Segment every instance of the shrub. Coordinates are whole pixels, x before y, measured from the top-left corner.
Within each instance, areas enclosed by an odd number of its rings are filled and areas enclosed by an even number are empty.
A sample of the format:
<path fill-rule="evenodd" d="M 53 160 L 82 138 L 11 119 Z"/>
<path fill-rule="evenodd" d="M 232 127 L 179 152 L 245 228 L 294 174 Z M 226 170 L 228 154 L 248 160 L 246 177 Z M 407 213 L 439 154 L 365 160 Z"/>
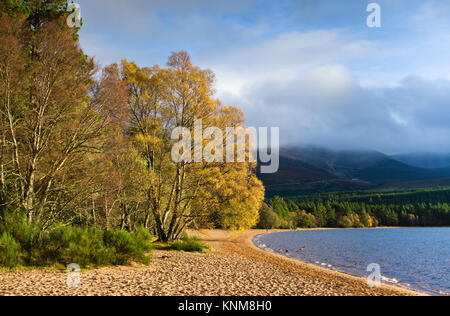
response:
<path fill-rule="evenodd" d="M 64 265 L 75 263 L 83 267 L 114 265 L 126 265 L 134 261 L 149 264 L 151 260 L 152 236 L 146 229 L 140 228 L 130 233 L 122 230 L 111 230 L 105 231 L 98 228 L 89 228 L 73 226 L 58 226 L 49 231 L 43 231 L 40 225 L 28 225 L 24 216 L 17 214 L 7 218 L 6 225 L 0 224 L 0 267 L 6 267 L 11 268 L 21 264 L 28 266 L 49 266 L 57 264 Z"/>
<path fill-rule="evenodd" d="M 20 245 L 9 233 L 5 232 L 1 235 L 0 242 L 0 266 L 10 268 L 14 268 L 19 264 L 20 260 Z"/>
<path fill-rule="evenodd" d="M 42 251 L 41 261 L 50 264 L 56 263 L 65 264 L 76 263 L 84 267 L 92 265 L 96 266 L 100 266 L 108 264 L 112 262 L 114 258 L 114 254 L 113 250 L 106 247 L 103 241 L 103 231 L 96 228 L 86 228 L 67 226 L 69 227 L 59 227 L 49 233 L 47 238 L 43 242 L 41 246 L 41 253 Z"/>
<path fill-rule="evenodd" d="M 132 260 L 148 265 L 152 259 L 148 254 L 152 249 L 151 236 L 145 229 L 141 228 L 132 233 L 121 230 L 109 230 L 105 232 L 104 239 L 106 245 L 114 251 L 114 258 L 112 263 L 116 265 L 125 265 L 130 264 Z"/>
<path fill-rule="evenodd" d="M 149 232 L 148 230 L 143 227 L 140 227 L 133 231 L 131 234 L 133 238 L 136 242 L 137 243 L 137 247 L 145 251 L 149 252 L 153 250 L 153 245 L 152 243 L 153 237 Z"/>
<path fill-rule="evenodd" d="M 131 233 L 120 230 L 112 230 L 104 231 L 98 228 L 66 227 L 61 226 L 47 234 L 40 246 L 40 256 L 35 256 L 33 261 L 42 264 L 49 265 L 57 263 L 66 265 L 72 263 L 76 263 L 83 267 L 112 265 L 124 265 L 129 264 L 133 261 L 149 264 L 151 258 L 148 254 L 152 249 L 152 237 L 148 232 L 143 229 L 139 229 Z"/>
<path fill-rule="evenodd" d="M 186 236 L 185 236 L 179 241 L 175 241 L 170 243 L 169 245 L 169 249 L 178 251 L 193 252 L 198 252 L 202 253 L 206 252 L 211 249 L 210 248 L 209 246 L 202 243 L 201 243 L 199 239 L 195 237 L 190 238 Z"/>
<path fill-rule="evenodd" d="M 7 226 L 2 228 L 2 232 L 6 232 L 10 234 L 20 245 L 23 251 L 28 253 L 32 251 L 37 248 L 42 230 L 42 227 L 38 225 L 29 225 L 26 221 L 25 215 L 18 213 L 8 216 L 7 219 Z"/>
<path fill-rule="evenodd" d="M 278 228 L 281 224 L 281 222 L 278 216 L 273 210 L 272 208 L 265 203 L 264 203 L 259 213 L 260 213 L 260 217 L 259 221 L 257 225 L 257 228 L 262 229 L 273 229 Z"/>
<path fill-rule="evenodd" d="M 40 242 L 42 231 L 42 227 L 39 225 L 29 225 L 28 226 L 25 215 L 19 212 L 14 212 L 9 214 L 3 215 L 7 217 L 2 220 L 4 221 L 0 227 L 0 235 L 6 233 L 10 235 L 19 245 L 19 255 L 21 262 L 26 265 L 31 265 L 35 264 L 33 257 L 39 257 L 40 247 Z"/>

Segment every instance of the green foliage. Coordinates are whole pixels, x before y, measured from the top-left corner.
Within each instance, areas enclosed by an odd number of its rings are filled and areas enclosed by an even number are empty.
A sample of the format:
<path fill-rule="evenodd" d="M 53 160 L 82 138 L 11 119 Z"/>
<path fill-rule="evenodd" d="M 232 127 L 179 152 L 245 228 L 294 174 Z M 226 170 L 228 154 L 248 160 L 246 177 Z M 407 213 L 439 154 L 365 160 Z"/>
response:
<path fill-rule="evenodd" d="M 272 228 L 287 229 L 293 229 L 297 228 L 299 214 L 301 211 L 296 202 L 289 200 L 285 201 L 282 197 L 277 196 L 267 201 L 267 204 L 271 207 L 277 218 L 276 221 L 273 217 L 271 222 L 277 222 L 276 226 L 271 224 Z M 263 210 L 260 210 L 260 216 L 264 217 Z"/>
<path fill-rule="evenodd" d="M 27 252 L 31 252 L 36 246 L 39 241 L 42 229 L 40 225 L 36 224 L 32 225 L 28 225 L 26 221 L 25 216 L 19 213 L 15 213 L 14 215 L 7 216 L 6 223 L 6 227 L 0 225 L 0 232 L 7 232 L 20 244 L 22 249 Z"/>
<path fill-rule="evenodd" d="M 277 196 L 270 200 L 269 200 L 268 204 L 272 207 L 275 213 L 282 219 L 288 220 L 291 218 L 288 206 L 286 202 L 282 197 Z"/>
<path fill-rule="evenodd" d="M 12 216 L 7 218 L 5 226 L 0 224 L 0 232 L 1 236 L 0 243 L 0 266 L 11 268 L 18 265 L 31 266 L 49 266 L 57 264 L 65 266 L 72 263 L 76 263 L 83 267 L 95 267 L 109 265 L 127 265 L 133 262 L 149 264 L 151 260 L 152 243 L 153 237 L 145 228 L 139 228 L 131 232 L 120 230 L 104 230 L 94 227 L 58 226 L 48 231 L 43 231 L 39 225 L 28 225 L 22 216 Z"/>
<path fill-rule="evenodd" d="M 169 245 L 169 249 L 178 251 L 193 252 L 198 252 L 202 253 L 206 252 L 211 249 L 210 248 L 209 246 L 204 244 L 200 242 L 198 238 L 194 237 L 189 237 L 187 235 L 183 236 L 182 240 L 178 241 L 171 242 Z"/>
<path fill-rule="evenodd" d="M 424 203 L 430 203 L 434 204 L 439 203 L 450 203 L 450 188 L 440 188 L 438 189 L 415 189 L 393 190 L 358 191 L 326 193 L 320 193 L 308 195 L 304 195 L 290 198 L 293 200 L 306 202 L 309 201 L 318 202 L 335 201 L 360 203 L 381 204 L 390 205 L 388 204 L 402 205 Z"/>
<path fill-rule="evenodd" d="M 306 213 L 305 211 L 301 211 L 303 212 L 299 212 L 297 218 L 297 227 L 304 228 L 315 228 L 316 226 L 315 219 L 314 215 Z"/>
<path fill-rule="evenodd" d="M 130 263 L 134 260 L 147 265 L 150 263 L 151 258 L 146 254 L 152 250 L 151 235 L 143 230 L 145 229 L 140 229 L 135 232 L 131 233 L 121 230 L 110 230 L 106 231 L 104 236 L 105 244 L 111 249 L 113 249 L 114 255 L 113 264 L 120 265 L 126 265 Z"/>
<path fill-rule="evenodd" d="M 269 200 L 267 204 L 275 206 L 275 209 L 279 210 L 278 214 L 286 214 L 286 207 L 296 220 L 296 227 L 304 228 L 325 227 L 356 228 L 384 226 L 450 226 L 450 204 L 441 202 L 450 200 L 449 189 L 424 190 L 366 191 L 310 195 L 286 201 L 279 197 Z M 277 215 L 281 221 L 287 215 Z M 428 201 L 424 203 L 421 199 Z"/>
<path fill-rule="evenodd" d="M 0 3 L 0 8 L 4 10 L 10 15 L 14 16 L 16 13 L 24 14 L 28 11 L 24 4 L 17 0 L 2 0 Z"/>
<path fill-rule="evenodd" d="M 114 262 L 115 254 L 113 249 L 105 245 L 103 241 L 103 231 L 96 228 L 86 228 L 67 226 L 69 227 L 59 227 L 52 231 L 47 235 L 42 243 L 41 249 L 42 255 L 38 262 L 50 264 L 57 263 L 67 265 L 72 263 L 76 263 L 83 267 L 92 265 L 97 266 L 103 266 Z"/>
<path fill-rule="evenodd" d="M 272 208 L 265 203 L 264 203 L 259 213 L 259 221 L 257 225 L 257 228 L 262 229 L 273 229 L 278 228 L 281 224 L 281 222 L 277 214 L 274 212 Z"/>
<path fill-rule="evenodd" d="M 136 244 L 137 248 L 142 250 L 143 251 L 149 252 L 153 250 L 153 245 L 152 243 L 153 237 L 146 228 L 142 226 L 138 228 L 131 232 L 131 235 Z"/>
<path fill-rule="evenodd" d="M 0 236 L 0 266 L 3 267 L 12 268 L 16 267 L 19 263 L 20 251 L 20 245 L 9 233 L 5 232 Z"/>

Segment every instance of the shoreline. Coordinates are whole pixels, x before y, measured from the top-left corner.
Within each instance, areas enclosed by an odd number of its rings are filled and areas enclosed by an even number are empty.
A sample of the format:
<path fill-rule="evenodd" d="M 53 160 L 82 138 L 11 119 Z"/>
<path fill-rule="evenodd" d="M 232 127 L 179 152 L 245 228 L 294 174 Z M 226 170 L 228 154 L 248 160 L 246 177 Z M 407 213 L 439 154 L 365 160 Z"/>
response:
<path fill-rule="evenodd" d="M 294 264 L 299 263 L 312 269 L 327 274 L 336 275 L 342 277 L 347 278 L 351 281 L 355 280 L 359 282 L 363 282 L 367 287 L 367 280 L 364 278 L 349 274 L 344 272 L 332 270 L 303 261 L 285 256 L 281 254 L 266 251 L 258 247 L 253 241 L 256 236 L 265 235 L 276 233 L 288 232 L 303 231 L 339 230 L 343 230 L 340 228 L 315 228 L 313 229 L 278 230 L 272 230 L 266 231 L 261 230 L 251 231 L 245 241 L 248 246 L 257 251 L 261 251 L 265 254 L 273 255 L 281 259 L 286 260 Z M 391 291 L 400 291 L 401 295 L 414 296 L 430 296 L 431 294 L 415 289 L 404 287 L 399 285 L 382 283 L 382 286 L 378 289 L 385 289 Z M 349 228 L 354 230 L 367 229 L 392 229 L 415 228 L 413 227 L 377 227 L 375 228 Z"/>
<path fill-rule="evenodd" d="M 68 274 L 63 271 L 47 270 L 16 271 L 0 273 L 0 296 L 175 296 L 190 297 L 194 296 L 207 297 L 211 296 L 228 297 L 242 296 L 247 297 L 348 296 L 422 296 L 427 294 L 412 291 L 388 285 L 372 289 L 368 287 L 365 279 L 360 278 L 318 267 L 276 254 L 264 251 L 255 246 L 252 241 L 255 236 L 276 231 L 256 230 L 235 233 L 218 230 L 203 230 L 199 231 L 188 231 L 189 235 L 198 237 L 205 243 L 212 247 L 212 251 L 205 254 L 160 250 L 154 250 L 152 262 L 149 266 L 135 265 L 128 267 L 108 267 L 80 272 L 81 287 L 71 288 L 67 285 Z"/>
<path fill-rule="evenodd" d="M 367 286 L 367 280 L 363 278 L 350 275 L 342 272 L 334 271 L 325 268 L 283 256 L 283 255 L 265 251 L 257 247 L 253 242 L 254 236 L 280 232 L 295 231 L 320 230 L 331 230 L 335 228 L 322 228 L 318 229 L 274 230 L 251 230 L 244 232 L 236 232 L 234 233 L 222 231 L 207 231 L 203 230 L 196 233 L 190 232 L 214 248 L 218 242 L 225 242 L 226 247 L 225 251 L 236 253 L 252 259 L 264 262 L 276 266 L 282 270 L 295 273 L 297 276 L 308 277 L 315 281 L 327 283 L 340 290 L 334 295 L 343 295 L 364 296 L 430 296 L 430 294 L 393 285 L 385 284 L 378 288 L 371 288 Z M 231 235 L 227 238 L 216 238 L 220 234 L 224 236 Z M 204 238 L 209 235 L 214 238 Z"/>

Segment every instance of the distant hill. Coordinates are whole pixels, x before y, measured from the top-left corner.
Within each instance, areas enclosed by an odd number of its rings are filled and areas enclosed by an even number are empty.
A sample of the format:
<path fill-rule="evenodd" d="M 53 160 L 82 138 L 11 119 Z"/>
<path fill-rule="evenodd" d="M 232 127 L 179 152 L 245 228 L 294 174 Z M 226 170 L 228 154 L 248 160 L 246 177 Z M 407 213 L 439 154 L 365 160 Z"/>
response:
<path fill-rule="evenodd" d="M 422 153 L 413 153 L 409 154 L 403 154 L 391 156 L 394 159 L 412 166 L 431 169 L 436 168 L 446 168 L 450 167 L 450 154 L 444 154 Z"/>
<path fill-rule="evenodd" d="M 287 156 L 299 161 L 305 162 L 311 165 L 324 170 L 340 178 L 353 179 L 357 173 L 389 159 L 389 157 L 381 153 L 374 151 L 340 151 L 338 152 L 318 147 L 309 146 L 309 147 L 286 148 L 281 151 L 283 156 Z"/>
<path fill-rule="evenodd" d="M 355 177 L 368 181 L 372 183 L 381 185 L 387 183 L 431 180 L 450 177 L 450 169 L 429 169 L 414 167 L 392 159 L 386 159 L 374 165 L 354 174 Z"/>
<path fill-rule="evenodd" d="M 304 162 L 281 155 L 280 158 L 280 168 L 278 172 L 274 174 L 259 174 L 259 177 L 263 182 L 266 188 L 267 197 L 271 197 L 275 195 L 286 196 L 292 196 L 310 193 L 349 190 L 370 189 L 374 187 L 372 184 L 359 181 L 353 181 L 339 178 L 325 170 L 316 167 Z"/>
<path fill-rule="evenodd" d="M 380 189 L 417 189 L 440 188 L 449 188 L 450 186 L 450 178 L 445 178 L 441 179 L 430 180 L 420 181 L 403 182 L 395 183 L 388 183 L 381 186 L 380 185 Z"/>
<path fill-rule="evenodd" d="M 376 151 L 334 151 L 323 148 L 311 146 L 307 147 L 297 147 L 283 148 L 280 152 L 280 170 L 275 174 L 258 174 L 265 185 L 268 198 L 275 195 L 290 196 L 322 192 L 329 192 L 363 190 L 382 188 L 422 187 L 426 188 L 439 187 L 448 181 L 438 179 L 450 178 L 450 168 L 423 168 L 412 166 Z"/>

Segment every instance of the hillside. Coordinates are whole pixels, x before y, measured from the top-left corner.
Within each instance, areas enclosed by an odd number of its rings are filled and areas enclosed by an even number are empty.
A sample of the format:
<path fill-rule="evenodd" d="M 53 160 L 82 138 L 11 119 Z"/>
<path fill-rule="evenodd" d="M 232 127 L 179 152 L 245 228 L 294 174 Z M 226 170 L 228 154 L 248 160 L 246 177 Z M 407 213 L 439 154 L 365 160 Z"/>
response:
<path fill-rule="evenodd" d="M 394 159 L 382 153 L 374 151 L 334 151 L 323 148 L 310 146 L 310 147 L 283 148 L 280 152 L 280 170 L 275 174 L 258 174 L 265 185 L 267 198 L 275 195 L 288 196 L 321 192 L 350 191 L 383 188 L 429 188 L 445 186 L 450 176 L 450 168 L 422 168 L 409 165 Z"/>
<path fill-rule="evenodd" d="M 339 178 L 351 179 L 355 178 L 355 174 L 390 158 L 383 154 L 375 151 L 340 151 L 338 152 L 318 147 L 309 146 L 303 148 L 299 147 L 293 148 L 286 148 L 281 151 L 282 155 L 290 157 L 293 159 L 305 162 L 318 168 L 325 170 Z"/>
<path fill-rule="evenodd" d="M 416 167 L 432 169 L 435 168 L 446 168 L 450 166 L 450 154 L 444 154 L 422 153 L 413 153 L 409 154 L 405 154 L 395 155 L 391 156 L 391 158 L 412 166 Z"/>

